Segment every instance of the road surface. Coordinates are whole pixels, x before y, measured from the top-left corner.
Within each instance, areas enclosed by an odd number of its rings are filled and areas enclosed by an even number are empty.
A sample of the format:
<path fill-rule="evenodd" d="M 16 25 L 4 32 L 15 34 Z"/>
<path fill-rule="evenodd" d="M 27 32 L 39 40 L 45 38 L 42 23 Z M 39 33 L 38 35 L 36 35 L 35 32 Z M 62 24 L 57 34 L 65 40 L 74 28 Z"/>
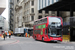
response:
<path fill-rule="evenodd" d="M 48 42 L 36 41 L 32 38 L 21 37 L 17 37 L 13 36 L 10 38 L 6 38 L 5 42 L 3 39 L 0 39 L 0 50 L 75 50 L 75 43 L 65 42 L 60 43 Z"/>

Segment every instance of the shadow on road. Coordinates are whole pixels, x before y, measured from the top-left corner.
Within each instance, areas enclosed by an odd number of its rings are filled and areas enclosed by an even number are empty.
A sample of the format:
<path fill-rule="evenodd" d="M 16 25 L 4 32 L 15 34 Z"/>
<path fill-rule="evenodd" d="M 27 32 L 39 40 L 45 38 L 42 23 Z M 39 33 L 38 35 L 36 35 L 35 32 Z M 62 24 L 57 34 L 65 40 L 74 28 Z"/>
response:
<path fill-rule="evenodd" d="M 37 41 L 45 43 L 50 43 L 53 44 L 51 43 L 56 44 L 61 44 L 61 42 L 51 41 L 46 42 L 46 41 L 34 40 Z"/>

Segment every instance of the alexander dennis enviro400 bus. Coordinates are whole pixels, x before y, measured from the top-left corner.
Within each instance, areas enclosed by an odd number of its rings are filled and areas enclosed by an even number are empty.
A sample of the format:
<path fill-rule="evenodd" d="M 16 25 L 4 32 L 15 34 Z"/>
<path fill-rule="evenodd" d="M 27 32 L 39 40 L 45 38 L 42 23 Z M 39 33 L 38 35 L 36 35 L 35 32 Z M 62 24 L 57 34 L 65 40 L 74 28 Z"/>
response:
<path fill-rule="evenodd" d="M 49 16 L 42 18 L 35 21 L 34 20 L 33 33 L 33 38 L 36 40 L 49 41 L 57 41 L 55 42 L 59 41 L 62 42 L 62 32 L 63 22 L 61 17 L 54 17 Z"/>

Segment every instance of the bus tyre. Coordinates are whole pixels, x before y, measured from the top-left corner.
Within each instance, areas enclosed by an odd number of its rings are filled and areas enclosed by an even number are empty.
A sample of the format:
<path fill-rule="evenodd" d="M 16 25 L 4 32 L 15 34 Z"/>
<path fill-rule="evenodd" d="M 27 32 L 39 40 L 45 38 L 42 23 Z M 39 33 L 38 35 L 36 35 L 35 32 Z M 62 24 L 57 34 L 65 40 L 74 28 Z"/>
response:
<path fill-rule="evenodd" d="M 42 41 L 44 41 L 44 38 L 42 36 Z"/>

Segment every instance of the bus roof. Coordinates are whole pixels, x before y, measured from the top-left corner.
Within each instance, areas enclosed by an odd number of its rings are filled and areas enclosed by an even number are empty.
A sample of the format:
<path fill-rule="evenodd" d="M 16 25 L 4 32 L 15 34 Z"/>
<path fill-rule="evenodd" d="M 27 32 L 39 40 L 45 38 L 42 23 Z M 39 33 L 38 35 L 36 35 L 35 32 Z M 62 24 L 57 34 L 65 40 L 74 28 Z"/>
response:
<path fill-rule="evenodd" d="M 46 16 L 48 17 L 44 17 L 40 19 L 35 20 L 35 21 L 33 22 L 38 21 L 42 19 L 44 19 L 50 17 L 59 17 L 57 16 Z"/>

